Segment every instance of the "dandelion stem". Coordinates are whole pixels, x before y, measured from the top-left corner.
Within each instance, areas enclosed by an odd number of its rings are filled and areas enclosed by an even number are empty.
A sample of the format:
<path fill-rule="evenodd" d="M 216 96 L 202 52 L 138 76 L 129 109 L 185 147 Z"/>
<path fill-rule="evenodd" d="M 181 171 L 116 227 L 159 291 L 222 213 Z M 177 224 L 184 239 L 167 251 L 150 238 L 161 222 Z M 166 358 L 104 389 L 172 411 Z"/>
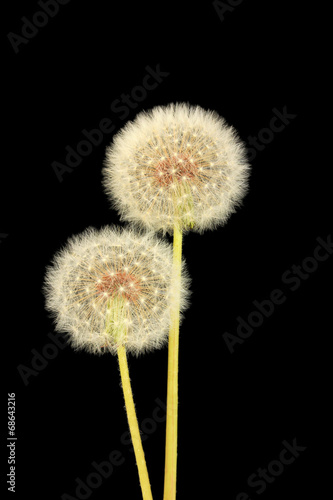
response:
<path fill-rule="evenodd" d="M 178 418 L 178 363 L 179 341 L 180 300 L 180 286 L 181 270 L 182 248 L 182 233 L 176 224 L 174 229 L 173 250 L 173 269 L 174 291 L 171 315 L 171 323 L 169 335 L 168 358 L 167 404 L 166 438 L 165 459 L 164 498 L 164 500 L 175 500 L 176 496 L 177 455 L 177 440 Z"/>
<path fill-rule="evenodd" d="M 139 428 L 133 399 L 126 354 L 126 350 L 124 346 L 120 346 L 117 351 L 118 355 L 119 366 L 126 409 L 129 426 L 138 469 L 140 483 L 142 492 L 143 500 L 153 500 L 148 474 Z"/>

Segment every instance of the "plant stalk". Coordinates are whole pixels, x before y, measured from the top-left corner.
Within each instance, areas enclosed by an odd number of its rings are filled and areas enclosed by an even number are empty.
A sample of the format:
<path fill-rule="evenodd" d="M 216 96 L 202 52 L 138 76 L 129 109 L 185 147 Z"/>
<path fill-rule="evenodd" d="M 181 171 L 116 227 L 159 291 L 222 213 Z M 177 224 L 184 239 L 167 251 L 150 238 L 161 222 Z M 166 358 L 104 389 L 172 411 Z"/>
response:
<path fill-rule="evenodd" d="M 181 271 L 182 249 L 182 232 L 177 225 L 175 225 L 173 243 L 173 283 L 174 287 L 173 300 L 171 314 L 171 323 L 169 335 L 168 356 L 167 404 L 166 436 L 165 459 L 164 500 L 176 500 L 177 459 L 178 418 L 178 375 L 179 353 L 179 333 L 180 311 L 180 287 Z"/>
<path fill-rule="evenodd" d="M 140 483 L 142 492 L 143 500 L 153 500 L 149 478 L 141 439 L 140 430 L 138 425 L 130 380 L 126 354 L 126 350 L 124 346 L 120 346 L 117 351 L 122 385 L 128 422 L 130 430 L 132 442 L 135 454 L 139 476 Z"/>

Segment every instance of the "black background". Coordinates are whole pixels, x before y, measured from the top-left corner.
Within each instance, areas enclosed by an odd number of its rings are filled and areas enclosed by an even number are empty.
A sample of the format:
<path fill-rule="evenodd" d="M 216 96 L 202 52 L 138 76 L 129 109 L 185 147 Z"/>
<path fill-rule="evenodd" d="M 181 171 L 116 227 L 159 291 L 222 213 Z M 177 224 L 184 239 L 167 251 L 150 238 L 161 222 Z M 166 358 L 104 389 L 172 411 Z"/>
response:
<path fill-rule="evenodd" d="M 328 288 L 331 259 L 322 263 L 294 292 L 280 279 L 285 272 L 314 254 L 317 236 L 325 240 L 329 234 L 328 160 L 321 158 L 324 129 L 319 117 L 325 106 L 326 68 L 320 31 L 326 13 L 297 1 L 285 8 L 278 1 L 242 1 L 221 20 L 212 2 L 181 2 L 177 5 L 135 2 L 114 7 L 103 1 L 81 2 L 74 0 L 60 7 L 57 15 L 15 53 L 6 33 L 21 34 L 23 15 L 30 20 L 40 8 L 35 0 L 10 2 L 3 32 L 6 68 L 3 95 L 5 134 L 4 147 L 9 156 L 1 168 L 2 208 L 0 255 L 3 297 L 4 377 L 7 381 L 1 406 L 6 414 L 6 392 L 16 392 L 16 453 L 16 498 L 61 499 L 65 492 L 75 498 L 76 478 L 85 480 L 94 469 L 91 463 L 105 461 L 112 450 L 119 450 L 126 460 L 88 496 L 93 499 L 141 499 L 134 456 L 122 438 L 127 426 L 116 358 L 109 355 L 97 357 L 65 348 L 40 371 L 30 375 L 25 386 L 17 365 L 32 368 L 33 348 L 40 354 L 50 341 L 46 334 L 55 330 L 45 310 L 41 289 L 46 266 L 68 237 L 94 225 L 119 224 L 118 214 L 111 209 L 100 182 L 105 150 L 113 134 L 105 134 L 100 145 L 59 182 L 51 165 L 55 161 L 65 163 L 66 145 L 75 148 L 83 138 L 82 130 L 96 128 L 102 118 L 110 118 L 115 126 L 114 134 L 141 110 L 172 102 L 187 102 L 215 110 L 237 129 L 244 142 L 269 125 L 275 109 L 298 115 L 254 156 L 249 191 L 240 210 L 219 230 L 186 236 L 183 249 L 192 281 L 192 299 L 180 332 L 178 498 L 235 498 L 243 490 L 252 499 L 322 498 L 324 490 L 327 431 L 325 425 L 328 403 L 326 354 L 332 321 Z M 167 349 L 128 360 L 139 422 L 152 417 L 157 400 L 166 400 Z M 232 355 L 222 335 L 227 331 L 235 335 L 238 315 L 245 319 L 255 308 L 252 301 L 267 299 L 275 288 L 282 289 L 286 299 L 242 344 L 236 344 Z M 279 458 L 283 440 L 294 441 L 306 448 L 261 495 L 247 485 L 249 475 Z M 143 443 L 155 499 L 163 496 L 164 424 L 160 422 Z M 109 106 L 144 80 L 147 65 L 170 74 L 122 119 Z M 5 449 L 6 422 L 4 418 L 2 443 Z"/>

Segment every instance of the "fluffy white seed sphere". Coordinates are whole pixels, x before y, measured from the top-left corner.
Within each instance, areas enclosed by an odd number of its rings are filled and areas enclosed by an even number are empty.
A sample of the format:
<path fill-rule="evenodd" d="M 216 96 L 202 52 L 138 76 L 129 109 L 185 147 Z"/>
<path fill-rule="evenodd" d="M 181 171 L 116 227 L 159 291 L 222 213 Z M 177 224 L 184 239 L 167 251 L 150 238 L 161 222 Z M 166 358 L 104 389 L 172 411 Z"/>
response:
<path fill-rule="evenodd" d="M 200 107 L 179 103 L 161 107 L 155 107 L 151 111 L 139 113 L 133 122 L 129 122 L 115 136 L 112 144 L 107 148 L 105 164 L 103 171 L 103 184 L 115 208 L 120 212 L 122 219 L 137 223 L 152 230 L 160 230 L 172 233 L 176 223 L 181 230 L 191 229 L 200 232 L 224 223 L 239 204 L 246 192 L 249 173 L 249 166 L 246 160 L 246 150 L 234 129 L 226 124 L 225 120 L 215 112 L 205 110 Z"/>
<path fill-rule="evenodd" d="M 162 347 L 167 342 L 170 323 L 170 310 L 175 290 L 172 277 L 172 248 L 169 244 L 158 239 L 151 233 L 139 233 L 131 229 L 121 229 L 105 227 L 98 231 L 91 227 L 79 235 L 72 237 L 64 248 L 55 255 L 52 265 L 47 269 L 44 288 L 46 299 L 46 308 L 54 315 L 57 330 L 68 333 L 71 345 L 97 354 L 108 352 L 115 354 L 119 345 L 124 345 L 127 351 L 137 355 L 144 351 Z M 181 312 L 188 306 L 189 280 L 183 261 L 182 268 L 182 280 L 180 286 Z"/>

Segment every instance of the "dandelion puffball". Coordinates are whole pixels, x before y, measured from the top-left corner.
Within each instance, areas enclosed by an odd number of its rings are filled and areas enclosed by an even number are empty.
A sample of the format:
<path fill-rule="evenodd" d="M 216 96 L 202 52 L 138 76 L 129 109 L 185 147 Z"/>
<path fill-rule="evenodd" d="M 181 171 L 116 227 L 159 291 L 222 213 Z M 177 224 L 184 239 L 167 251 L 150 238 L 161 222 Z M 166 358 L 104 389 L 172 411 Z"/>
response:
<path fill-rule="evenodd" d="M 148 112 L 140 112 L 133 122 L 129 122 L 114 138 L 113 143 L 107 148 L 105 164 L 103 171 L 103 184 L 115 207 L 120 212 L 122 219 L 137 223 L 149 229 L 172 233 L 175 225 L 182 231 L 190 228 L 199 232 L 223 224 L 239 204 L 246 192 L 249 173 L 249 166 L 246 159 L 246 149 L 233 127 L 227 125 L 224 119 L 215 112 L 205 110 L 200 107 L 180 103 L 154 108 Z"/>
<path fill-rule="evenodd" d="M 189 279 L 183 262 L 182 281 L 177 291 L 172 278 L 172 247 L 167 243 L 159 240 L 151 233 L 139 233 L 131 229 L 117 229 L 106 227 L 99 231 L 91 228 L 69 240 L 65 248 L 55 255 L 53 263 L 47 270 L 44 287 L 46 298 L 46 307 L 55 317 L 57 331 L 68 332 L 71 345 L 97 354 L 108 352 L 115 354 L 119 346 L 124 346 L 129 353 L 137 354 L 152 349 L 161 347 L 167 342 L 170 323 L 170 311 L 175 291 L 181 296 L 181 312 L 187 307 Z"/>

